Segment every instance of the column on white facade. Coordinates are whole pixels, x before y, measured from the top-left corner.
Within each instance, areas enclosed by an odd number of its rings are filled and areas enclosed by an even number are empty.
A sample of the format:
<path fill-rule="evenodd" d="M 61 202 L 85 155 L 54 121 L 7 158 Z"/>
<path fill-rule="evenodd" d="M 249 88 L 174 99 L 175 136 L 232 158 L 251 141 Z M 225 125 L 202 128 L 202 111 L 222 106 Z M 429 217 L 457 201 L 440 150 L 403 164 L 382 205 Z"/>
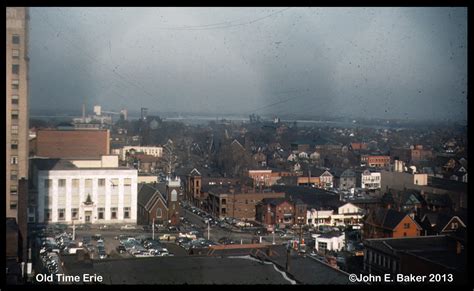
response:
<path fill-rule="evenodd" d="M 52 220 L 50 221 L 54 222 L 58 222 L 58 180 L 59 179 L 56 178 L 52 179 Z"/>
<path fill-rule="evenodd" d="M 38 218 L 38 222 L 43 223 L 45 222 L 44 212 L 46 207 L 44 202 L 45 196 L 45 181 L 44 176 L 39 176 L 38 183 L 38 193 L 37 206 Z"/>
<path fill-rule="evenodd" d="M 131 196 L 130 215 L 131 219 L 135 222 L 137 221 L 137 180 L 138 179 L 136 174 L 131 177 L 132 179 Z"/>
<path fill-rule="evenodd" d="M 85 201 L 85 178 L 79 176 L 79 204 L 78 209 L 79 207 L 79 214 L 78 212 L 80 222 L 84 222 L 85 220 L 84 210 L 82 206 L 81 208 L 82 203 Z"/>
<path fill-rule="evenodd" d="M 71 222 L 72 220 L 72 215 L 71 211 L 72 205 L 72 178 L 68 177 L 66 180 L 66 207 L 65 218 L 66 222 Z"/>
<path fill-rule="evenodd" d="M 121 177 L 119 179 L 119 183 L 118 196 L 119 194 L 118 201 L 118 209 L 117 216 L 118 220 L 123 220 L 124 218 L 124 210 L 123 212 L 124 204 L 124 179 L 125 178 Z"/>
<path fill-rule="evenodd" d="M 94 223 L 97 221 L 98 217 L 98 211 L 97 207 L 98 203 L 98 178 L 96 177 L 94 177 L 92 181 L 92 193 L 91 198 L 93 202 L 96 206 L 93 211 L 91 219 L 91 222 Z"/>
<path fill-rule="evenodd" d="M 105 176 L 107 177 L 104 178 L 106 179 L 105 184 L 105 191 L 106 200 L 105 207 L 104 220 L 108 221 L 111 220 L 111 179 L 113 178 Z"/>

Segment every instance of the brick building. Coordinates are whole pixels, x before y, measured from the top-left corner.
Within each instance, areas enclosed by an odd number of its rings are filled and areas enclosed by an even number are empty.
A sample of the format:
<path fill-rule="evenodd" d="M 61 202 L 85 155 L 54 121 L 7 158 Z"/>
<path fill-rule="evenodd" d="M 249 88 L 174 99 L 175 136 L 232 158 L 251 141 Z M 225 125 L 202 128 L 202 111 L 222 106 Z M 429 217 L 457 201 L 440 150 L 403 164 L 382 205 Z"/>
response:
<path fill-rule="evenodd" d="M 104 155 L 108 155 L 110 151 L 110 135 L 109 130 L 57 130 L 43 129 L 37 131 L 36 144 L 37 148 L 36 153 L 37 156 L 53 158 L 96 158 Z"/>
<path fill-rule="evenodd" d="M 376 155 L 362 155 L 361 158 L 361 164 L 364 164 L 370 167 L 383 168 L 388 167 L 390 164 L 390 156 Z"/>
<path fill-rule="evenodd" d="M 178 196 L 180 195 L 180 179 L 170 179 L 166 183 L 140 184 L 138 192 L 137 224 L 146 225 L 151 225 L 154 219 L 156 224 L 174 225 L 178 225 L 180 221 L 179 216 L 180 208 L 178 200 Z"/>
<path fill-rule="evenodd" d="M 267 198 L 281 198 L 285 197 L 285 193 L 265 191 L 259 192 L 250 191 L 244 192 L 237 188 L 237 189 L 226 187 L 216 187 L 209 190 L 207 200 L 207 206 L 208 210 L 213 216 L 222 218 L 223 217 L 231 217 L 239 219 L 254 220 L 256 219 L 256 205 L 264 199 Z"/>

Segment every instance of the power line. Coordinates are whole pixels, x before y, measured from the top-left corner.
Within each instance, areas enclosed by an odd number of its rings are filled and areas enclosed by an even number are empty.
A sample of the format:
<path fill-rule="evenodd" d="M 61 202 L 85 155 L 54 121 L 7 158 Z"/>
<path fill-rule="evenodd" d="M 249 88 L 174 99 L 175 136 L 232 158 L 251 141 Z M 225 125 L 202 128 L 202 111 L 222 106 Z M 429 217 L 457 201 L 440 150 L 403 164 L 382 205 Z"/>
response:
<path fill-rule="evenodd" d="M 284 12 L 285 11 L 291 9 L 291 7 L 286 8 L 267 15 L 247 22 L 239 23 L 235 24 L 219 25 L 227 22 L 198 26 L 176 27 L 159 27 L 155 29 L 166 30 L 186 30 L 184 31 L 191 30 L 205 30 L 222 29 L 252 24 L 265 19 Z M 209 26 L 216 26 L 214 27 L 207 27 Z"/>

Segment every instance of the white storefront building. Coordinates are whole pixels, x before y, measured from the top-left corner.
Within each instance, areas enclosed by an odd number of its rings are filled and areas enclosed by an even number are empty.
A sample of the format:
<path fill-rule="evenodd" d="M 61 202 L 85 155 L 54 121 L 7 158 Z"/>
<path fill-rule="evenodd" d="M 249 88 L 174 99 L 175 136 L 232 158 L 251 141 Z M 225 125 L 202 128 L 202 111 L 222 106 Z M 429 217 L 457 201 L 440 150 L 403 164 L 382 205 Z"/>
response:
<path fill-rule="evenodd" d="M 78 224 L 85 223 L 99 224 L 122 223 L 136 224 L 137 218 L 137 169 L 110 167 L 93 167 L 81 168 L 67 161 L 62 161 L 49 169 L 39 168 L 36 175 L 37 198 L 36 203 L 37 223 L 61 223 L 70 224 L 74 222 Z"/>
<path fill-rule="evenodd" d="M 322 225 L 329 226 L 356 226 L 361 227 L 364 213 L 362 208 L 356 206 L 351 203 L 346 203 L 338 208 L 338 212 L 336 213 L 332 210 L 317 210 L 313 209 L 307 210 L 307 224 L 313 227 L 317 227 Z"/>
<path fill-rule="evenodd" d="M 372 190 L 381 188 L 381 172 L 375 171 L 366 170 L 362 173 L 361 178 L 361 188 L 366 189 Z"/>
<path fill-rule="evenodd" d="M 343 232 L 329 232 L 331 233 L 321 234 L 313 234 L 312 236 L 315 240 L 315 247 L 316 251 L 320 252 L 331 251 L 341 251 L 345 246 L 346 241 L 345 240 L 345 233 Z"/>

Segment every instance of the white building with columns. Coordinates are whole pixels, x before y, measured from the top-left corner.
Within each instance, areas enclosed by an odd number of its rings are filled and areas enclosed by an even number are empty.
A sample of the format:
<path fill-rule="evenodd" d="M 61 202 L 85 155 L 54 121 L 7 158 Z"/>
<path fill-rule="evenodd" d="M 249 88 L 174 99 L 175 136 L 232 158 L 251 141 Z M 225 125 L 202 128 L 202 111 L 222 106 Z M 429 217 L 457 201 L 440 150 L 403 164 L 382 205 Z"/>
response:
<path fill-rule="evenodd" d="M 115 166 L 119 162 L 105 163 L 95 166 L 93 162 L 89 163 L 62 160 L 58 159 L 39 159 L 33 162 L 36 193 L 35 205 L 36 211 L 36 223 L 52 223 L 79 224 L 83 223 L 100 224 L 136 224 L 137 218 L 137 169 L 123 168 Z"/>

